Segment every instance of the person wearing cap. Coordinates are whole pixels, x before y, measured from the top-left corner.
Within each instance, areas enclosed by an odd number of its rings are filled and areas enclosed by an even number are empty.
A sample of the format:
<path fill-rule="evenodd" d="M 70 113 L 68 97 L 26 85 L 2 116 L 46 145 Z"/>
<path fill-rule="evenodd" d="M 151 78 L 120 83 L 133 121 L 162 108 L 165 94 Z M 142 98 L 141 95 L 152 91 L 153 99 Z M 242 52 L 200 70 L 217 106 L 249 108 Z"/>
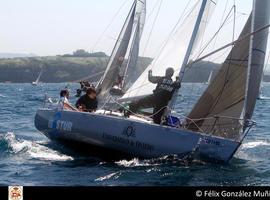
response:
<path fill-rule="evenodd" d="M 91 87 L 92 88 L 88 88 L 85 95 L 84 95 L 77 101 L 76 106 L 80 111 L 89 112 L 95 112 L 97 109 L 98 108 L 97 93 L 95 89 Z"/>
<path fill-rule="evenodd" d="M 169 67 L 166 71 L 166 73 L 164 77 L 153 76 L 152 70 L 149 71 L 148 78 L 150 82 L 157 85 L 156 89 L 153 92 L 153 94 L 137 101 L 133 102 L 129 105 L 130 110 L 127 115 L 129 115 L 132 113 L 137 113 L 140 109 L 153 108 L 154 108 L 153 114 L 153 119 L 154 123 L 159 124 L 161 124 L 163 116 L 167 106 L 173 95 L 175 90 L 179 89 L 181 88 L 181 84 L 178 77 L 177 76 L 176 81 L 173 81 L 174 69 Z"/>

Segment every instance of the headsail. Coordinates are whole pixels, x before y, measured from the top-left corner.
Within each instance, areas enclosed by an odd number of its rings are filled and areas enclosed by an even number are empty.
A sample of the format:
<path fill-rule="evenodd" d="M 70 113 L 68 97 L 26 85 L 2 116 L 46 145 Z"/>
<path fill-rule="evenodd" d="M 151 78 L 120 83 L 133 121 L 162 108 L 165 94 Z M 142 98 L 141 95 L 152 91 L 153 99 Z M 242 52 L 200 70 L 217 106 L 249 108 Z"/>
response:
<path fill-rule="evenodd" d="M 248 37 L 235 44 L 235 45 L 224 63 L 221 69 L 204 93 L 190 114 L 188 119 L 195 119 L 189 125 L 190 129 L 228 138 L 234 139 L 238 139 L 243 127 L 243 121 L 238 120 L 243 117 L 243 112 L 246 111 L 245 113 L 246 119 L 250 119 L 254 110 L 255 104 L 259 89 L 259 83 L 261 79 L 262 70 L 264 65 L 266 46 L 268 34 L 268 29 L 255 35 L 252 39 Z M 249 18 L 240 36 L 240 38 L 269 24 L 269 12 L 270 0 L 255 0 L 255 6 L 251 16 Z M 254 18 L 254 27 L 251 25 Z"/>
<path fill-rule="evenodd" d="M 198 0 L 188 13 L 186 13 L 184 20 L 179 23 L 177 27 L 173 30 L 172 34 L 160 53 L 153 61 L 133 85 L 126 93 L 120 101 L 126 101 L 140 98 L 151 94 L 155 87 L 155 85 L 151 84 L 148 80 L 148 71 L 152 69 L 156 75 L 164 76 L 167 67 L 171 67 L 175 68 L 176 74 L 180 71 L 181 64 L 183 63 L 184 59 L 190 40 L 190 36 L 191 36 L 200 11 L 201 5 L 202 0 Z M 212 8 L 216 5 L 215 1 L 208 0 L 206 6 L 204 14 L 202 19 L 200 28 L 193 46 L 196 46 L 199 42 L 208 23 L 213 9 Z"/>
<path fill-rule="evenodd" d="M 99 93 L 99 98 L 103 97 L 109 92 L 117 78 L 123 65 L 127 53 L 130 46 L 130 52 L 134 54 L 134 47 L 139 44 L 138 36 L 140 40 L 145 20 L 146 0 L 135 0 L 123 27 L 115 45 L 108 63 L 107 68 L 103 76 L 99 82 L 97 86 L 97 90 Z M 136 58 L 136 55 L 133 56 Z M 134 39 L 132 40 L 132 36 Z"/>

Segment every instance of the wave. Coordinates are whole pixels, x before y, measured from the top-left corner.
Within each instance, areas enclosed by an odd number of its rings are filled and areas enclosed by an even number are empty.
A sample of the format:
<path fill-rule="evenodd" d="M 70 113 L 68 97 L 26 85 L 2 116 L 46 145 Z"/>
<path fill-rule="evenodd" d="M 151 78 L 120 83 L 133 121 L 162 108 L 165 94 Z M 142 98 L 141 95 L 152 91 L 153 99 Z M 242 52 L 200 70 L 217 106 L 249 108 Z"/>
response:
<path fill-rule="evenodd" d="M 245 143 L 242 145 L 242 149 L 251 149 L 256 148 L 262 146 L 270 146 L 270 142 L 264 141 L 254 141 L 256 142 L 251 142 Z"/>
<path fill-rule="evenodd" d="M 8 97 L 7 96 L 0 94 L 0 97 L 4 98 Z"/>
<path fill-rule="evenodd" d="M 96 182 L 100 182 L 108 180 L 113 178 L 114 179 L 118 179 L 120 177 L 121 173 L 119 172 L 115 172 L 117 173 L 112 173 L 108 175 L 103 176 L 96 179 L 95 180 Z"/>
<path fill-rule="evenodd" d="M 270 97 L 264 96 L 262 96 L 258 99 L 261 100 L 270 100 Z"/>
<path fill-rule="evenodd" d="M 35 159 L 47 161 L 70 161 L 74 160 L 72 157 L 65 155 L 59 153 L 59 152 L 52 150 L 45 146 L 44 146 L 46 143 L 42 141 L 38 142 L 17 139 L 14 133 L 9 133 L 2 135 L 0 138 L 0 150 L 5 153 L 16 155 L 22 154 L 25 155 L 31 159 Z"/>
<path fill-rule="evenodd" d="M 170 156 L 166 156 L 158 158 L 153 159 L 149 159 L 141 160 L 137 158 L 135 158 L 131 160 L 122 160 L 114 163 L 117 165 L 121 167 L 129 168 L 144 167 L 154 167 L 168 165 L 168 166 L 175 165 L 182 166 L 201 165 L 205 165 L 206 163 L 201 160 L 197 159 L 196 156 L 193 156 L 184 158 L 180 158 L 176 155 L 172 155 Z"/>
<path fill-rule="evenodd" d="M 127 160 L 122 160 L 114 163 L 118 165 L 118 166 L 122 166 L 127 168 L 131 167 L 129 168 L 138 167 L 143 167 L 152 166 L 154 165 L 150 162 L 152 161 L 146 160 L 140 160 L 136 158 L 133 158 L 135 159 L 129 161 Z"/>

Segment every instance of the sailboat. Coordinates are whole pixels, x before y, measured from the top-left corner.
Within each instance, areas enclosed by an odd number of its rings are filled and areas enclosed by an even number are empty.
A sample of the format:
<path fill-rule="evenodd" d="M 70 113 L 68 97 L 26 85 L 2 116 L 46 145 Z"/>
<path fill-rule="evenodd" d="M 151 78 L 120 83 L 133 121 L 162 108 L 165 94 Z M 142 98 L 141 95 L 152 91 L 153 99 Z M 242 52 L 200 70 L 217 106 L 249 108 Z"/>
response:
<path fill-rule="evenodd" d="M 98 94 L 99 99 L 105 99 L 111 94 L 118 96 L 122 96 L 124 93 L 125 79 L 129 68 L 135 69 L 138 59 L 140 42 L 142 34 L 144 28 L 146 13 L 146 1 L 144 0 L 143 1 L 135 0 L 128 15 L 111 55 L 104 74 L 98 83 L 96 87 Z M 127 63 L 125 64 L 124 60 L 127 60 Z"/>
<path fill-rule="evenodd" d="M 213 69 L 210 74 L 207 82 L 206 81 L 206 85 L 209 85 L 211 83 L 213 76 Z"/>
<path fill-rule="evenodd" d="M 78 147 L 85 145 L 107 155 L 119 155 L 143 158 L 156 158 L 171 155 L 176 155 L 182 159 L 195 155 L 211 161 L 230 162 L 254 124 L 252 117 L 259 91 L 261 75 L 263 70 L 267 40 L 268 38 L 270 0 L 254 0 L 253 10 L 238 40 L 234 41 L 231 52 L 215 78 L 208 87 L 183 123 L 173 126 L 157 125 L 149 118 L 134 115 L 127 118 L 120 112 L 109 110 L 100 110 L 95 113 L 86 113 L 69 110 L 58 110 L 42 108 L 37 111 L 35 119 L 35 125 L 37 129 L 49 138 L 64 144 L 71 143 Z M 162 75 L 165 66 L 182 66 L 179 74 L 182 78 L 186 68 L 189 64 L 189 58 L 197 44 L 208 22 L 216 2 L 212 0 L 198 0 L 184 22 L 186 26 L 180 25 L 173 33 L 160 54 L 126 93 L 121 99 L 122 102 L 138 99 L 152 93 L 154 86 L 147 82 L 146 76 L 149 69 L 158 69 Z M 177 101 L 172 101 L 172 107 L 177 105 Z M 184 38 L 183 31 L 187 31 L 186 38 Z"/>
<path fill-rule="evenodd" d="M 36 80 L 37 81 L 32 82 L 33 87 L 34 86 L 37 86 L 39 84 L 40 80 L 41 77 L 43 73 L 43 69 L 41 69 L 41 70 Z"/>

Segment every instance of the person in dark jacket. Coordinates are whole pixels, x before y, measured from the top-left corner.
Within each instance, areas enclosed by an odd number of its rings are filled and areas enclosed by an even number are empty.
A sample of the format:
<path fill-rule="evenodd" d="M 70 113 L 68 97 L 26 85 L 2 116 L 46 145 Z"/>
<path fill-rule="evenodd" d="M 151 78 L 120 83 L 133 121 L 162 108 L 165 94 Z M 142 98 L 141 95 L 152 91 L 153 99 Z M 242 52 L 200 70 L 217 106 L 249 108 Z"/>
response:
<path fill-rule="evenodd" d="M 94 112 L 96 111 L 98 107 L 97 94 L 95 89 L 91 87 L 92 88 L 88 88 L 85 95 L 84 95 L 77 101 L 76 106 L 79 110 L 86 112 Z"/>
<path fill-rule="evenodd" d="M 92 87 L 91 84 L 87 81 L 81 81 L 80 83 L 79 81 L 80 87 L 81 85 L 80 89 L 77 89 L 76 93 L 76 97 L 81 97 L 83 91 L 84 92 L 86 93 L 88 88 Z"/>
<path fill-rule="evenodd" d="M 169 67 L 166 71 L 166 75 L 163 77 L 152 76 L 152 70 L 149 71 L 149 73 L 148 78 L 150 82 L 157 85 L 156 89 L 154 90 L 152 95 L 146 97 L 140 100 L 133 102 L 129 105 L 130 110 L 132 113 L 136 113 L 141 109 L 150 108 L 154 108 L 153 115 L 154 113 L 153 119 L 154 123 L 159 124 L 161 124 L 162 118 L 166 109 L 166 108 L 174 93 L 174 91 L 181 88 L 181 84 L 178 77 L 176 81 L 171 80 L 174 74 L 174 69 Z"/>

